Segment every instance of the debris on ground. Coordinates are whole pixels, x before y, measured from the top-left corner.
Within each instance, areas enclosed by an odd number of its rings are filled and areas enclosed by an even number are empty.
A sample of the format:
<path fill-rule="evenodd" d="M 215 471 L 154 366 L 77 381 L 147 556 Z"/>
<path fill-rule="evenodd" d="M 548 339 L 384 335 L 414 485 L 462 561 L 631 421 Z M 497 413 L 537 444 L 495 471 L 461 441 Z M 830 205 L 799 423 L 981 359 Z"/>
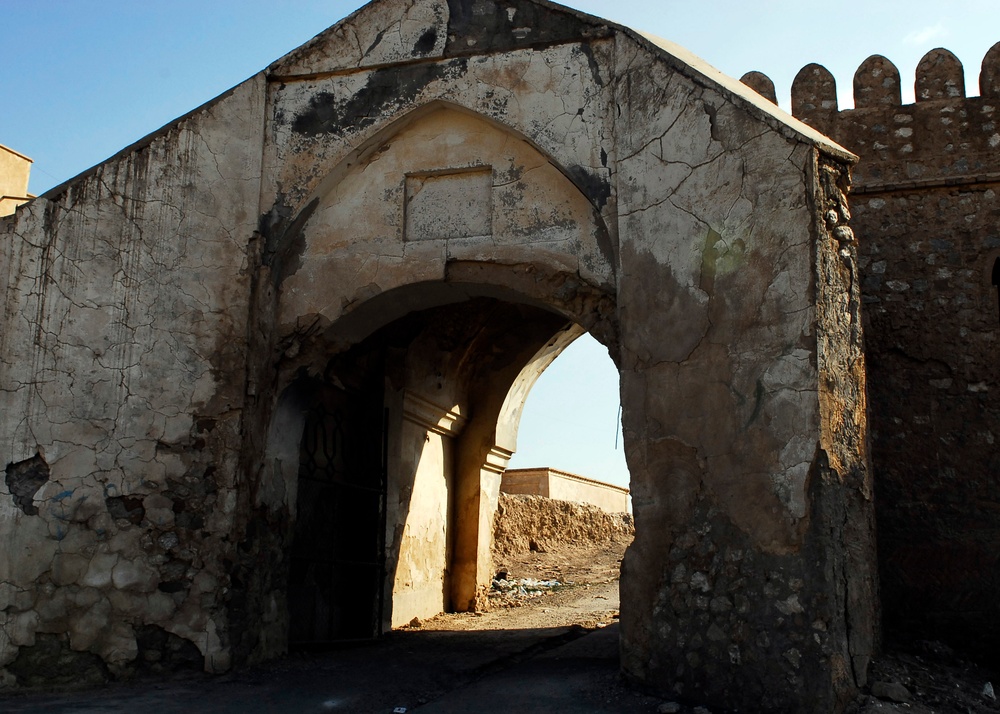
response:
<path fill-rule="evenodd" d="M 528 577 L 508 579 L 506 571 L 502 571 L 506 577 L 493 578 L 492 588 L 489 594 L 491 608 L 496 606 L 509 607 L 520 606 L 524 600 L 552 594 L 556 589 L 574 585 L 570 583 L 563 583 L 558 580 L 544 580 Z"/>

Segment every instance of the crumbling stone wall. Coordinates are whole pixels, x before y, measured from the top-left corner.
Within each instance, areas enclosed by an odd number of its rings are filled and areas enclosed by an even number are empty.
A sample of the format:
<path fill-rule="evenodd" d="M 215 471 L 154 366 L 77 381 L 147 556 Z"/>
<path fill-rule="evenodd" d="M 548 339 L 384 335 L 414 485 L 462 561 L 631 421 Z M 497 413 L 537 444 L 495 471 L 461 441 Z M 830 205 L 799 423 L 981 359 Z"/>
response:
<path fill-rule="evenodd" d="M 962 64 L 944 49 L 931 50 L 918 65 L 915 78 L 916 104 L 901 105 L 900 73 L 887 58 L 875 55 L 862 63 L 853 79 L 855 109 L 838 110 L 835 80 L 821 65 L 809 65 L 797 75 L 792 90 L 792 112 L 861 156 L 853 176 L 851 225 L 857 236 L 864 312 L 883 610 L 889 634 L 903 636 L 914 631 L 991 652 L 1000 638 L 1000 603 L 997 599 L 1000 519 L 997 515 L 1000 423 L 997 362 L 998 328 L 997 262 L 1000 248 L 1000 42 L 982 60 L 978 96 L 967 97 Z M 773 98 L 773 84 L 754 72 L 743 80 Z"/>

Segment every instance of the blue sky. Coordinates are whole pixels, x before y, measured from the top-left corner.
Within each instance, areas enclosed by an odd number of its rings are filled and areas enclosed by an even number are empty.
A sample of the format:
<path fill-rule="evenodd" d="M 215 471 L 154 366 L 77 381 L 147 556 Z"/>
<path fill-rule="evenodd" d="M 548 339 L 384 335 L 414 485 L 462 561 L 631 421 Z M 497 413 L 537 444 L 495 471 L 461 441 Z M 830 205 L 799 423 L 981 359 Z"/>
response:
<path fill-rule="evenodd" d="M 356 9 L 362 3 L 334 0 L 164 0 L 157 2 L 109 0 L 0 0 L 5 33 L 0 49 L 4 88 L 0 105 L 0 142 L 34 159 L 30 191 L 38 194 L 68 179 L 247 78 Z M 764 71 L 776 84 L 779 101 L 787 110 L 790 82 L 800 67 L 815 61 L 827 67 L 837 79 L 842 108 L 851 106 L 850 91 L 854 70 L 870 54 L 886 55 L 901 71 L 905 103 L 912 100 L 913 71 L 922 54 L 940 45 L 953 51 L 966 66 L 967 94 L 977 95 L 979 66 L 986 51 L 1000 39 L 1000 0 L 875 0 L 832 3 L 817 0 L 697 1 L 687 0 L 573 0 L 571 7 L 606 17 L 677 42 L 736 78 L 751 70 Z M 619 483 L 628 481 L 619 438 L 616 452 L 617 377 L 605 350 L 588 338 L 577 341 L 543 376 L 530 396 L 513 466 L 548 465 Z"/>
<path fill-rule="evenodd" d="M 0 105 L 0 142 L 35 159 L 30 190 L 38 194 L 116 153 L 120 149 L 242 81 L 362 5 L 349 0 L 169 0 L 142 3 L 129 0 L 0 0 L 5 32 L 0 48 L 0 65 L 3 69 L 3 101 Z M 857 66 L 872 53 L 886 54 L 902 71 L 904 90 L 912 96 L 912 72 L 922 54 L 938 45 L 953 50 L 966 65 L 969 94 L 978 94 L 978 71 L 983 55 L 1000 37 L 1000 0 L 875 0 L 832 3 L 815 0 L 702 1 L 678 0 L 573 0 L 572 7 L 613 19 L 681 44 L 736 78 L 749 70 L 763 71 L 777 83 L 779 102 L 786 106 L 792 77 L 805 64 L 818 61 L 833 72 L 844 101 L 850 102 L 850 83 Z"/>

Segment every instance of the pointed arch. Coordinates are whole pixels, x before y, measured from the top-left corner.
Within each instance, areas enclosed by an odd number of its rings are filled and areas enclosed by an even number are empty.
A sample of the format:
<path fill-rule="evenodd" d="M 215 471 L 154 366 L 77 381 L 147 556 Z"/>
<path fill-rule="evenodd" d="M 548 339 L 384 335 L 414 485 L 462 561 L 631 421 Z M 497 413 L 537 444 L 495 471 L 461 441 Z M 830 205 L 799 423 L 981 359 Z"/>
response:
<path fill-rule="evenodd" d="M 558 276 L 611 295 L 616 285 L 615 250 L 608 227 L 599 211 L 566 169 L 522 134 L 477 113 L 450 103 L 437 101 L 421 106 L 392 122 L 329 169 L 311 193 L 301 214 L 298 252 L 280 281 L 279 313 L 283 324 L 294 325 L 302 315 L 317 315 L 331 324 L 374 296 L 409 284 L 436 281 L 491 282 L 497 266 L 524 266 L 533 275 Z M 511 275 L 504 275 L 497 287 L 510 285 Z"/>

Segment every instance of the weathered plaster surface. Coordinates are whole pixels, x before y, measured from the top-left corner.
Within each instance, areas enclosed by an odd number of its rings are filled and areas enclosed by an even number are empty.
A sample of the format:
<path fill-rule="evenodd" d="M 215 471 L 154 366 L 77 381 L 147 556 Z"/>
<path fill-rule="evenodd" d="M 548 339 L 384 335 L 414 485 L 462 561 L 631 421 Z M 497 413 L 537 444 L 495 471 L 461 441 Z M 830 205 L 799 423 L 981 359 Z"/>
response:
<path fill-rule="evenodd" d="M 198 644 L 209 669 L 228 666 L 223 598 L 226 586 L 224 562 L 238 498 L 236 464 L 243 378 L 245 318 L 248 284 L 246 246 L 255 226 L 264 88 L 260 80 L 245 84 L 223 102 L 204 109 L 137 149 L 103 164 L 82 179 L 32 202 L 2 224 L 6 261 L 0 284 L 6 307 L 0 338 L 4 387 L 0 391 L 0 461 L 7 465 L 7 488 L 19 464 L 36 457 L 44 473 L 22 506 L 0 498 L 0 525 L 11 539 L 0 562 L 5 623 L 0 662 L 9 664 L 42 633 L 68 633 L 72 650 L 99 654 L 113 672 L 128 669 L 136 655 L 135 628 L 153 624 Z"/>
<path fill-rule="evenodd" d="M 447 36 L 448 8 L 443 3 L 432 0 L 409 0 L 403 3 L 389 3 L 363 8 L 272 65 L 269 69 L 274 75 L 302 75 L 321 74 L 408 61 L 415 57 L 436 58 L 442 55 Z"/>
<path fill-rule="evenodd" d="M 297 259 L 302 266 L 282 282 L 279 323 L 291 326 L 300 315 L 316 314 L 333 323 L 350 305 L 378 293 L 413 282 L 444 280 L 448 261 L 492 261 L 511 264 L 539 262 L 597 285 L 609 286 L 613 278 L 607 238 L 590 202 L 554 165 L 522 139 L 470 114 L 440 107 L 415 120 L 379 145 L 378 153 L 358 165 L 347 168 L 339 182 L 320 198 L 303 230 L 303 252 Z M 470 210 L 486 212 L 478 223 L 480 234 L 468 229 L 455 234 L 447 213 L 437 206 L 425 220 L 413 192 L 423 187 L 413 185 L 412 177 L 443 177 L 470 182 L 485 178 L 487 195 L 476 205 L 459 204 L 454 210 L 456 216 L 469 216 Z M 409 229 L 416 222 L 426 234 L 413 235 Z M 365 215 L 364 223 L 352 218 Z"/>
<path fill-rule="evenodd" d="M 856 318 L 845 329 L 837 290 L 820 289 L 830 275 L 853 291 L 853 252 L 828 257 L 820 165 L 846 173 L 846 152 L 745 96 L 746 91 L 619 27 L 533 0 L 497 3 L 383 0 L 360 11 L 227 96 L 4 223 L 13 259 L 3 287 L 14 310 L 3 333 L 4 413 L 8 529 L 39 557 L 10 559 L 5 658 L 14 661 L 38 632 L 67 636 L 69 648 L 91 651 L 116 672 L 141 659 L 136 626 L 156 625 L 199 646 L 209 669 L 276 656 L 288 645 L 289 550 L 295 538 L 302 417 L 325 389 L 354 396 L 359 433 L 379 436 L 356 477 L 377 491 L 384 524 L 373 536 L 384 559 L 383 627 L 443 608 L 474 609 L 492 574 L 489 542 L 502 472 L 516 444 L 516 425 L 525 394 L 543 367 L 583 328 L 599 337 L 619 366 L 637 531 L 623 574 L 623 664 L 628 676 L 715 707 L 836 711 L 864 680 L 866 619 L 847 620 L 871 605 L 867 554 L 848 555 L 841 536 L 849 532 L 867 543 L 863 401 Z M 850 424 L 831 405 L 848 407 Z"/>
<path fill-rule="evenodd" d="M 634 619 L 623 610 L 623 666 L 634 677 L 670 682 L 676 693 L 732 706 L 749 691 L 743 676 L 750 668 L 816 695 L 811 706 L 820 712 L 842 706 L 856 679 L 845 663 L 844 614 L 830 602 L 830 575 L 802 554 L 820 551 L 839 563 L 844 557 L 825 534 L 823 510 L 827 497 L 816 485 L 824 416 L 820 408 L 817 333 L 823 318 L 816 305 L 815 150 L 749 118 L 720 92 L 671 74 L 668 67 L 624 44 L 618 66 L 629 65 L 643 81 L 621 83 L 619 136 L 629 137 L 617 163 L 621 248 L 618 303 L 621 320 L 624 421 L 637 529 L 623 572 L 623 598 L 652 603 L 656 617 Z M 775 711 L 798 709 L 783 689 L 764 684 L 752 686 L 759 705 Z M 661 315 L 655 324 L 644 320 L 650 314 Z"/>
<path fill-rule="evenodd" d="M 611 50 L 608 41 L 594 45 L 564 44 L 541 51 L 521 51 L 356 72 L 322 79 L 286 81 L 272 90 L 275 118 L 268 150 L 268 166 L 274 166 L 273 193 L 267 194 L 264 202 L 273 201 L 276 209 L 298 209 L 342 180 L 341 174 L 379 151 L 384 135 L 400 131 L 388 128 L 394 120 L 412 116 L 412 110 L 435 101 L 451 102 L 500 123 L 509 132 L 534 144 L 584 190 L 598 210 L 607 209 L 609 168 L 605 146 L 610 144 L 612 120 L 608 107 L 610 95 L 598 68 L 591 69 L 588 63 L 592 55 L 607 55 Z M 519 155 L 498 157 L 497 171 L 517 170 Z M 461 145 L 450 148 L 453 155 L 461 151 Z M 468 163 L 472 157 L 451 157 Z"/>
<path fill-rule="evenodd" d="M 447 590 L 448 551 L 449 481 L 453 471 L 454 449 L 450 433 L 439 434 L 440 428 L 430 428 L 408 416 L 404 420 L 401 442 L 410 446 L 410 453 L 403 460 L 403 469 L 410 469 L 409 477 L 397 486 L 407 517 L 390 521 L 403 523 L 398 545 L 399 559 L 391 589 L 393 600 L 391 623 L 393 627 L 405 624 L 414 617 L 427 618 L 449 609 L 449 598 Z"/>

